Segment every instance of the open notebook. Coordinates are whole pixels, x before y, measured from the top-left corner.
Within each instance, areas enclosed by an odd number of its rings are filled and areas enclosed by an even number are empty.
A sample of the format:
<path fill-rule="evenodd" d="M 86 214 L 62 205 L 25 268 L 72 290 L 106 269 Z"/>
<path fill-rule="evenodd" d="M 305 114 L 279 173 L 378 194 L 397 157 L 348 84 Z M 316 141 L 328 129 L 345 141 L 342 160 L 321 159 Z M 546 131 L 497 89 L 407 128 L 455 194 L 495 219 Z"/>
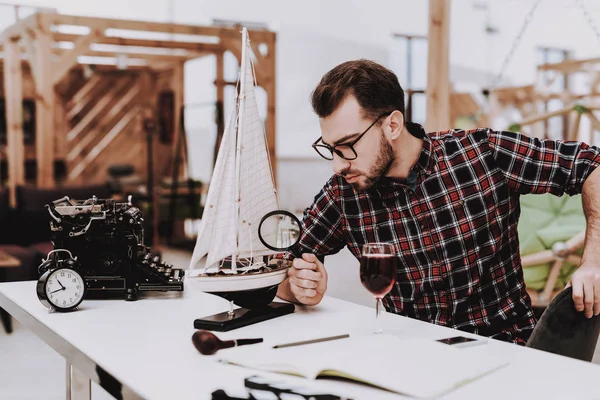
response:
<path fill-rule="evenodd" d="M 278 349 L 262 346 L 244 349 L 245 351 L 225 351 L 219 354 L 221 361 L 258 370 L 294 375 L 311 379 L 325 378 L 329 377 L 342 378 L 370 385 L 401 394 L 421 398 L 432 398 L 440 396 L 508 364 L 506 359 L 500 360 L 497 355 L 490 357 L 481 356 L 485 351 L 466 348 L 457 348 L 430 340 L 416 339 L 402 339 L 395 336 L 384 334 L 349 338 L 328 342 Z"/>

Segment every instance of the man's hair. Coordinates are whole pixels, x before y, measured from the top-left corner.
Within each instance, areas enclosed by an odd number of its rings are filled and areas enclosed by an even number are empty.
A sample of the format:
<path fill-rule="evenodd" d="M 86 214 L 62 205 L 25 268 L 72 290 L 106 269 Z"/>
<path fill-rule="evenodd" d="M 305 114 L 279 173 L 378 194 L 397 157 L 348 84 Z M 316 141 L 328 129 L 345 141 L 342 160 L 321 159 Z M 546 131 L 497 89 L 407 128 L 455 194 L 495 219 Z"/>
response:
<path fill-rule="evenodd" d="M 399 83 L 397 76 L 389 69 L 372 61 L 361 59 L 362 60 L 349 61 L 338 65 L 325 74 L 311 95 L 311 103 L 314 111 L 320 118 L 324 118 L 332 114 L 349 95 L 353 95 L 364 111 L 364 117 L 374 119 L 386 112 L 397 110 L 405 115 L 404 92 Z"/>

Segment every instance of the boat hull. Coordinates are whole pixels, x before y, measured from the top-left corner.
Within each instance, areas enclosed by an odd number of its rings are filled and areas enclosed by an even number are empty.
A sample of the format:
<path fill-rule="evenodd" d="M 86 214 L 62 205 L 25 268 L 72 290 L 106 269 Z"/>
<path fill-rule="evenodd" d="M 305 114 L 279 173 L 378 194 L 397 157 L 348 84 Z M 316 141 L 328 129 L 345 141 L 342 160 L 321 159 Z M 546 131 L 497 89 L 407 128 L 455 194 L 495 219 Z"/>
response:
<path fill-rule="evenodd" d="M 213 293 L 245 291 L 254 290 L 277 285 L 285 280 L 288 272 L 287 269 L 279 269 L 271 272 L 240 274 L 202 275 L 186 278 L 186 285 L 192 286 L 196 290 Z"/>
<path fill-rule="evenodd" d="M 186 279 L 186 285 L 196 290 L 214 294 L 233 302 L 238 306 L 251 309 L 261 307 L 270 304 L 275 297 L 278 285 L 286 279 L 287 275 L 287 269 L 279 269 L 279 270 L 257 274 L 234 274 L 190 277 Z"/>

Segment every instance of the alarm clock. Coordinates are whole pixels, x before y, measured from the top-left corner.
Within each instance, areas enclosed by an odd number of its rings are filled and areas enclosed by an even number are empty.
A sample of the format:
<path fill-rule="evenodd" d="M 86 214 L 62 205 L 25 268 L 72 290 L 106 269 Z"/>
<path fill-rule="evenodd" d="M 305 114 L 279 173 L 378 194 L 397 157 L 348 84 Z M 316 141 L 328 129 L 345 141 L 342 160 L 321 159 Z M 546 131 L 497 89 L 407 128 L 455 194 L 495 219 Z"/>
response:
<path fill-rule="evenodd" d="M 48 258 L 40 265 L 39 270 L 41 274 L 37 283 L 37 294 L 38 298 L 43 305 L 50 309 L 62 312 L 72 311 L 78 307 L 84 298 L 86 286 L 84 280 L 79 272 L 79 263 L 76 258 L 72 257 L 71 253 L 67 250 L 61 249 L 57 251 L 64 251 L 69 254 L 69 258 L 59 260 L 50 258 L 50 254 L 58 250 L 53 250 L 48 254 Z"/>

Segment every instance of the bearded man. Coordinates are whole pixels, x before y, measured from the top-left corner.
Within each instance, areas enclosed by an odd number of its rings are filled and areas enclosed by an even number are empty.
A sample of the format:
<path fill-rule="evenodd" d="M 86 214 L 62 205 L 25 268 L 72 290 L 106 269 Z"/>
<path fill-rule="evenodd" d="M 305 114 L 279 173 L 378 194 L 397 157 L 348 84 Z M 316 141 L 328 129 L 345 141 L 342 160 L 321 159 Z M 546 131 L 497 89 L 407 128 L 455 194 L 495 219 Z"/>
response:
<path fill-rule="evenodd" d="M 359 259 L 364 243 L 392 242 L 401 261 L 395 285 L 383 300 L 386 311 L 518 344 L 525 344 L 536 322 L 524 283 L 517 231 L 520 195 L 550 193 L 558 196 L 581 193 L 587 224 L 586 242 L 581 265 L 571 278 L 575 307 L 589 318 L 600 313 L 600 225 L 600 172 L 595 171 L 600 162 L 600 150 L 581 142 L 544 140 L 517 133 L 487 129 L 459 130 L 426 133 L 421 125 L 405 121 L 404 93 L 394 72 L 366 59 L 340 64 L 325 74 L 312 94 L 312 106 L 319 119 L 322 136 L 312 146 L 324 158 L 332 161 L 334 173 L 303 214 L 303 233 L 295 250 L 289 254 L 294 259 L 286 280 L 278 286 L 278 297 L 300 304 L 314 305 L 320 302 L 327 289 L 327 272 L 323 264 L 324 256 L 336 253 L 346 246 Z"/>

